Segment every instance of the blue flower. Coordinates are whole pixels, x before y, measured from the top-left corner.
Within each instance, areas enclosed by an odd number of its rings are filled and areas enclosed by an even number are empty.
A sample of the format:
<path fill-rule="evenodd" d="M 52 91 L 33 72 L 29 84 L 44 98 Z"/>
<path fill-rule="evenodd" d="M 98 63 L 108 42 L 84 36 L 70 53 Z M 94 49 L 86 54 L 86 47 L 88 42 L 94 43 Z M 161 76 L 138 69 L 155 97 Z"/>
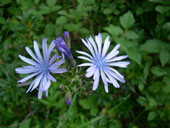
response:
<path fill-rule="evenodd" d="M 58 50 L 61 52 L 63 60 L 64 60 L 66 56 L 68 59 L 72 59 L 73 58 L 70 50 L 67 46 L 62 37 L 60 35 L 57 39 L 56 37 L 56 41 L 55 39 L 54 41 L 56 45 Z"/>
<path fill-rule="evenodd" d="M 93 76 L 94 83 L 93 84 L 93 91 L 97 89 L 99 82 L 101 76 L 101 78 L 104 84 L 104 87 L 107 94 L 108 92 L 108 83 L 112 83 L 115 88 L 119 88 L 120 87 L 117 81 L 117 80 L 123 83 L 125 83 L 124 77 L 115 69 L 111 67 L 118 67 L 125 68 L 131 63 L 128 61 L 119 61 L 128 57 L 127 55 L 119 56 L 117 56 L 119 52 L 118 49 L 120 46 L 120 44 L 118 44 L 108 53 L 107 53 L 110 46 L 109 36 L 106 37 L 103 48 L 102 47 L 102 36 L 100 32 L 96 37 L 95 35 L 95 42 L 91 36 L 87 39 L 86 40 L 86 41 L 82 39 L 82 41 L 84 44 L 89 50 L 91 54 L 81 51 L 76 51 L 80 54 L 85 55 L 83 56 L 78 56 L 78 58 L 88 61 L 90 62 L 88 63 L 84 63 L 77 66 L 80 67 L 85 66 L 89 66 L 89 68 L 87 70 L 86 77 L 90 77 Z"/>
<path fill-rule="evenodd" d="M 30 91 L 31 92 L 39 86 L 38 93 L 38 98 L 41 99 L 42 97 L 42 93 L 45 92 L 46 92 L 46 96 L 48 96 L 48 88 L 50 87 L 51 83 L 51 81 L 56 82 L 56 79 L 49 73 L 63 73 L 67 71 L 67 69 L 65 68 L 59 68 L 59 66 L 65 62 L 62 59 L 58 61 L 55 60 L 60 57 L 56 55 L 53 55 L 50 59 L 50 55 L 55 46 L 55 44 L 53 41 L 50 45 L 48 50 L 47 45 L 47 39 L 43 39 L 42 44 L 43 58 L 41 55 L 38 45 L 36 41 L 33 41 L 35 54 L 32 51 L 29 47 L 26 47 L 26 50 L 28 53 L 33 59 L 33 60 L 28 58 L 21 55 L 19 55 L 19 57 L 20 59 L 28 64 L 30 64 L 29 66 L 25 66 L 21 67 L 15 69 L 17 73 L 22 74 L 29 74 L 28 76 L 18 81 L 18 82 L 23 83 L 32 78 L 35 77 L 35 79 L 34 79 L 26 92 L 26 93 Z"/>

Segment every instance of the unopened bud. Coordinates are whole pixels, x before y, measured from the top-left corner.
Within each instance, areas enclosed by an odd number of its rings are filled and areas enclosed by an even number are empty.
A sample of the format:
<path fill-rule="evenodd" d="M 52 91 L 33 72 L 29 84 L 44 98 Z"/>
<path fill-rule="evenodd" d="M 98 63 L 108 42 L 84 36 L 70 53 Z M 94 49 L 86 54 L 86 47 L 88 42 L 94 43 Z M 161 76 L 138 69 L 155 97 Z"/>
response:
<path fill-rule="evenodd" d="M 71 95 L 67 95 L 69 96 L 66 96 L 65 101 L 66 105 L 69 106 L 71 105 Z"/>
<path fill-rule="evenodd" d="M 70 40 L 70 36 L 68 31 L 65 31 L 64 34 L 64 38 L 69 49 L 71 47 Z"/>

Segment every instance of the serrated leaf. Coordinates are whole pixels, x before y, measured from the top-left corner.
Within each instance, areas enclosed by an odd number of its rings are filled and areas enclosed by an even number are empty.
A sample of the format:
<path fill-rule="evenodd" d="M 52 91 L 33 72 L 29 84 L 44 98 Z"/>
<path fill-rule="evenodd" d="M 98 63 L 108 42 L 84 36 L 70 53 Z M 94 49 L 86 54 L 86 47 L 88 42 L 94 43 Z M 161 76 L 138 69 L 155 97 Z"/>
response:
<path fill-rule="evenodd" d="M 133 31 L 129 31 L 127 32 L 126 32 L 124 36 L 128 39 L 138 39 L 139 38 L 138 34 L 137 34 Z"/>
<path fill-rule="evenodd" d="M 98 110 L 99 109 L 95 106 L 93 106 L 90 111 L 90 114 L 94 116 L 97 114 Z"/>
<path fill-rule="evenodd" d="M 30 128 L 30 125 L 31 119 L 28 119 L 24 121 L 19 127 L 20 128 Z"/>
<path fill-rule="evenodd" d="M 56 5 L 51 7 L 50 6 L 50 11 L 53 12 L 57 11 L 62 8 L 61 7 L 61 6 Z"/>
<path fill-rule="evenodd" d="M 163 66 L 168 63 L 169 59 L 170 59 L 170 55 L 169 51 L 165 50 L 162 50 L 160 53 L 160 61 L 162 66 Z"/>
<path fill-rule="evenodd" d="M 155 99 L 151 98 L 148 98 L 149 102 L 149 107 L 156 107 L 157 105 L 157 101 L 156 103 Z"/>
<path fill-rule="evenodd" d="M 162 14 L 168 12 L 170 9 L 170 7 L 168 6 L 162 6 L 158 5 L 155 9 L 156 11 Z"/>
<path fill-rule="evenodd" d="M 57 24 L 61 25 L 66 23 L 67 22 L 67 18 L 64 16 L 60 16 L 60 17 L 56 19 L 56 24 Z"/>
<path fill-rule="evenodd" d="M 46 0 L 47 5 L 50 6 L 54 6 L 56 4 L 57 0 Z"/>
<path fill-rule="evenodd" d="M 113 36 L 120 36 L 123 32 L 123 31 L 119 26 L 109 25 L 109 26 L 104 28 L 104 30 L 106 30 L 108 32 Z"/>
<path fill-rule="evenodd" d="M 159 53 L 160 52 L 162 48 L 167 47 L 169 47 L 166 43 L 160 40 L 154 39 L 149 39 L 151 40 L 147 40 L 146 43 L 141 46 L 141 50 L 148 51 L 146 52 L 153 53 Z"/>
<path fill-rule="evenodd" d="M 148 118 L 148 121 L 154 120 L 156 116 L 156 113 L 154 112 L 149 112 L 148 116 L 147 120 Z"/>
<path fill-rule="evenodd" d="M 167 72 L 161 68 L 157 66 L 153 67 L 152 66 L 151 71 L 152 73 L 157 76 L 162 76 L 167 74 Z"/>
<path fill-rule="evenodd" d="M 170 22 L 166 22 L 162 27 L 164 29 L 168 31 L 170 31 Z"/>
<path fill-rule="evenodd" d="M 46 25 L 45 28 L 44 32 L 48 35 L 50 36 L 51 35 L 54 33 L 54 28 L 55 28 L 53 24 L 50 23 Z"/>
<path fill-rule="evenodd" d="M 166 84 L 163 85 L 162 88 L 161 88 L 164 93 L 170 93 L 170 76 L 165 76 L 163 80 Z"/>
<path fill-rule="evenodd" d="M 79 31 L 79 30 L 81 26 L 81 24 L 77 24 L 69 23 L 71 24 L 67 24 L 63 27 L 67 30 L 70 31 Z"/>
<path fill-rule="evenodd" d="M 127 51 L 127 53 L 129 57 L 130 58 L 140 65 L 141 65 L 141 62 L 142 56 L 140 52 L 137 48 L 129 48 Z"/>
<path fill-rule="evenodd" d="M 90 109 L 92 105 L 93 104 L 91 99 L 87 98 L 89 99 L 85 99 L 79 100 L 80 105 L 85 109 Z"/>
<path fill-rule="evenodd" d="M 140 83 L 138 87 L 141 92 L 144 88 L 144 84 L 142 83 Z"/>
<path fill-rule="evenodd" d="M 137 100 L 137 101 L 141 106 L 145 106 L 147 103 L 146 98 L 141 96 L 140 95 L 138 99 Z"/>
<path fill-rule="evenodd" d="M 127 29 L 131 27 L 131 25 L 132 27 L 135 22 L 135 20 L 133 14 L 129 11 L 127 12 L 121 16 L 120 15 L 120 19 L 119 19 L 122 26 Z"/>

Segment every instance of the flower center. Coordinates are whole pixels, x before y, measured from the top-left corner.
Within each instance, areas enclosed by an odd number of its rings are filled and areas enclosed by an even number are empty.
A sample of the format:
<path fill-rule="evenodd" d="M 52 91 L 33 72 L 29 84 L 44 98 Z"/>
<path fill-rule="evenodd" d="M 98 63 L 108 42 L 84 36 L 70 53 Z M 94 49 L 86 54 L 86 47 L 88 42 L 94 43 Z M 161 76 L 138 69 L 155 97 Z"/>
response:
<path fill-rule="evenodd" d="M 41 63 L 39 68 L 41 72 L 46 73 L 48 72 L 48 63 L 43 62 Z"/>
<path fill-rule="evenodd" d="M 105 60 L 102 58 L 96 58 L 95 61 L 95 65 L 99 68 L 104 68 L 106 64 Z"/>

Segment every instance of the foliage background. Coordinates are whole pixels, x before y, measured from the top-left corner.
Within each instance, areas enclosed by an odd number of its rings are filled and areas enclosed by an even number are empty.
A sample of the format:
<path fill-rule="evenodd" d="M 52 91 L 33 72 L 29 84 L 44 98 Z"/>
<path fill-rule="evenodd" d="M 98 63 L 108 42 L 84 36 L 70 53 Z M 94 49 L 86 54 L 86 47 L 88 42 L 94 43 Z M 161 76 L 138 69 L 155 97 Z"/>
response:
<path fill-rule="evenodd" d="M 3 128 L 64 128 L 151 128 L 168 128 L 170 125 L 170 50 L 170 0 L 77 0 L 0 0 L 0 66 L 0 127 Z M 93 36 L 102 31 L 103 38 L 109 34 L 112 42 L 111 49 L 118 43 L 121 43 L 120 54 L 128 54 L 131 65 L 126 69 L 117 69 L 125 76 L 126 84 L 122 85 L 120 89 L 116 89 L 111 84 L 109 87 L 109 94 L 105 93 L 102 82 L 96 92 L 92 92 L 92 79 L 86 79 L 84 76 L 85 68 L 81 69 L 73 69 L 69 68 L 69 72 L 59 76 L 56 75 L 57 83 L 53 83 L 49 90 L 49 94 L 48 98 L 43 97 L 42 101 L 37 99 L 37 91 L 27 94 L 25 92 L 28 86 L 18 87 L 17 82 L 22 76 L 15 73 L 14 69 L 24 64 L 18 57 L 18 53 L 27 56 L 25 46 L 33 47 L 32 42 L 36 40 L 41 44 L 42 38 L 48 38 L 49 43 L 61 33 L 62 34 L 66 29 L 71 33 L 72 46 L 71 50 L 78 64 L 82 62 L 77 60 L 75 50 L 86 50 L 81 42 L 80 38 L 87 38 L 90 33 Z M 72 93 L 72 102 L 71 106 L 66 106 L 65 101 L 65 97 L 68 93 Z"/>

